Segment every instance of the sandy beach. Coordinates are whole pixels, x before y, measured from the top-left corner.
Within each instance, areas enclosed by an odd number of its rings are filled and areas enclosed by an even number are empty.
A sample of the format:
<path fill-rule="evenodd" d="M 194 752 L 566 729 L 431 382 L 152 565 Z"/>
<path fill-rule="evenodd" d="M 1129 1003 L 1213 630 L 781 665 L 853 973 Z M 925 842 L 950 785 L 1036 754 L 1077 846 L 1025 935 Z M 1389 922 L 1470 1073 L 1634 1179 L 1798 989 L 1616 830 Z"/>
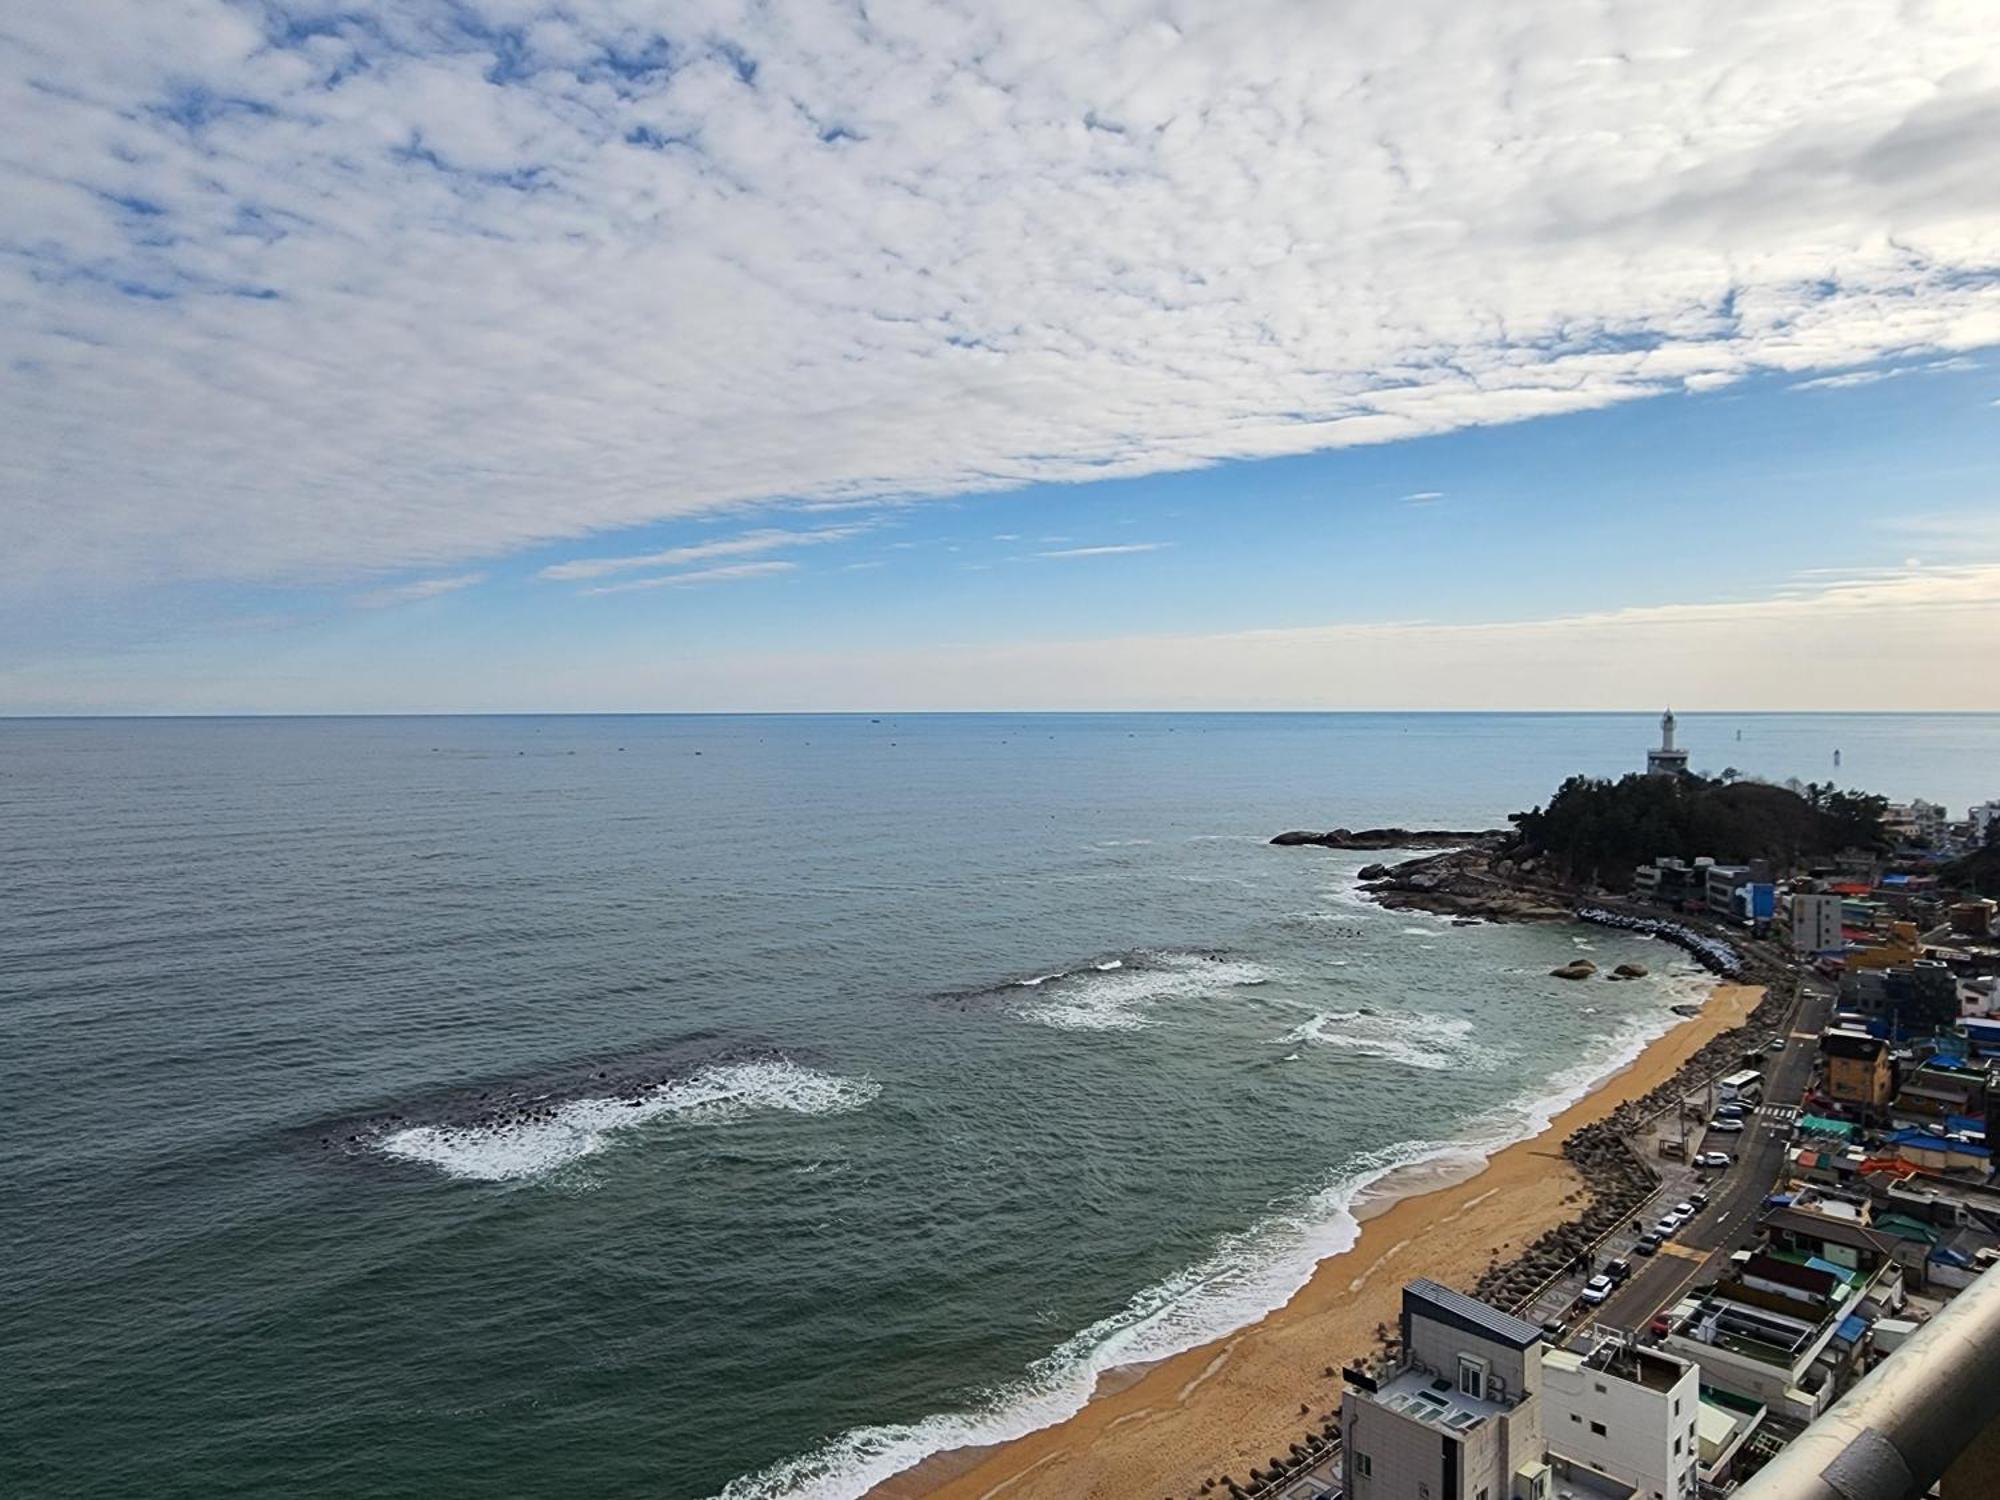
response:
<path fill-rule="evenodd" d="M 1336 1408 L 1340 1398 L 1339 1364 L 1372 1348 L 1378 1325 L 1395 1320 L 1402 1284 L 1423 1275 L 1468 1288 L 1493 1261 L 1510 1257 L 1543 1232 L 1580 1211 L 1585 1201 L 1583 1180 L 1558 1149 L 1566 1136 L 1666 1081 L 1709 1039 L 1741 1022 L 1763 995 L 1759 987 L 1719 985 L 1696 1018 L 1662 1036 L 1637 1059 L 1558 1117 L 1544 1134 L 1501 1150 L 1475 1176 L 1394 1202 L 1364 1223 L 1354 1249 L 1322 1262 L 1310 1282 L 1286 1306 L 1227 1338 L 1153 1365 L 1115 1388 L 1107 1381 L 1083 1411 L 1059 1424 L 997 1447 L 942 1455 L 874 1491 L 877 1500 L 934 1496 L 949 1500 L 1111 1500 L 1195 1494 L 1205 1479 L 1227 1473 L 1243 1479 Z"/>

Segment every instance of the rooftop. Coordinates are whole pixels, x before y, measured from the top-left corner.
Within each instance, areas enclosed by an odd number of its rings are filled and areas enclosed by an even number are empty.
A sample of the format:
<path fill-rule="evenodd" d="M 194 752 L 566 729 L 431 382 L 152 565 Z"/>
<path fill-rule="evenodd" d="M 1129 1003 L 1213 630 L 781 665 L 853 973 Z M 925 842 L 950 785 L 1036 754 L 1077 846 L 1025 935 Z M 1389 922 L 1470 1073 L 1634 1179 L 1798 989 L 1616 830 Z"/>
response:
<path fill-rule="evenodd" d="M 1472 1332 L 1513 1348 L 1526 1349 L 1542 1341 L 1543 1333 L 1540 1326 L 1515 1317 L 1474 1298 L 1428 1279 L 1418 1279 L 1404 1287 L 1404 1311 Z"/>
<path fill-rule="evenodd" d="M 1489 1417 L 1512 1410 L 1515 1403 L 1473 1397 L 1458 1389 L 1453 1382 L 1426 1369 L 1414 1366 L 1406 1368 L 1380 1386 L 1372 1401 L 1376 1404 L 1458 1435 L 1469 1432 Z"/>

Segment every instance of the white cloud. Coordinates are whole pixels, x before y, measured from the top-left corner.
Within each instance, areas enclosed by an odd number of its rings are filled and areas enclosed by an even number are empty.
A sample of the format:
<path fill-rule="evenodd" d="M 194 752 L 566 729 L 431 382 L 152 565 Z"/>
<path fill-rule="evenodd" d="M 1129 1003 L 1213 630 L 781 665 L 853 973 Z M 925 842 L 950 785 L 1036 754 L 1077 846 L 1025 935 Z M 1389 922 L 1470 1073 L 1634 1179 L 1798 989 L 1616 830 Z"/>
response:
<path fill-rule="evenodd" d="M 422 601 L 478 585 L 485 580 L 486 574 L 475 572 L 460 575 L 430 578 L 370 590 L 354 596 L 352 603 L 365 608 L 381 608 Z"/>
<path fill-rule="evenodd" d="M 1789 388 L 1800 391 L 1862 387 L 1915 374 L 1936 373 L 1970 370 L 1977 367 L 1975 362 L 1962 356 L 1916 364 L 1842 373 L 1795 383 Z"/>
<path fill-rule="evenodd" d="M 537 576 L 548 580 L 575 580 L 652 567 L 674 566 L 721 557 L 749 555 L 796 547 L 827 544 L 850 539 L 870 529 L 862 524 L 805 531 L 769 528 L 711 542 L 692 544 L 643 554 L 573 560 L 543 568 Z"/>
<path fill-rule="evenodd" d="M 9 525 L 0 578 L 57 591 L 73 575 L 280 577 L 450 563 L 547 540 L 760 501 L 815 506 L 1137 474 L 1412 436 L 1723 385 L 1760 370 L 1804 374 L 2000 343 L 2000 57 L 1985 8 L 1879 0 L 1688 0 L 1311 7 L 1284 0 L 1198 8 L 1152 0 L 1092 9 L 1003 0 L 985 6 L 807 7 L 713 0 L 673 8 L 621 0 L 181 0 L 11 6 L 0 58 L 9 254 L 0 258 L 0 506 Z"/>
<path fill-rule="evenodd" d="M 742 581 L 794 572 L 799 565 L 789 561 L 767 561 L 756 563 L 727 565 L 588 588 L 580 592 L 591 595 L 601 595 Z"/>
<path fill-rule="evenodd" d="M 1426 505 L 1434 503 L 1443 498 L 1443 492 L 1433 491 L 1421 491 L 1402 496 L 1403 503 L 1411 505 Z"/>
<path fill-rule="evenodd" d="M 1086 546 L 1044 551 L 1035 554 L 1040 558 L 1051 559 L 1076 559 L 1146 553 L 1160 550 L 1170 544 L 1159 542 Z"/>

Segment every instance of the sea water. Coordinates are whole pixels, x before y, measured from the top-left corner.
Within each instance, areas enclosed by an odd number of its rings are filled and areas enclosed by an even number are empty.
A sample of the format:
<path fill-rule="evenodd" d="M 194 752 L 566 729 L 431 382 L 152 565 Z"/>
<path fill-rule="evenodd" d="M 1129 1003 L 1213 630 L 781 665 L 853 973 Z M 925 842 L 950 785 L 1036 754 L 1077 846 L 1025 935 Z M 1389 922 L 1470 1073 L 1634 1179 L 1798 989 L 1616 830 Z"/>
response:
<path fill-rule="evenodd" d="M 1369 905 L 1354 878 L 1373 856 L 1267 845 L 1289 826 L 1494 825 L 1577 770 L 1614 774 L 1640 763 L 1656 727 L 1643 716 L 864 716 L 0 722 L 0 1305 L 0 1493 L 190 1496 L 241 1494 L 847 1497 L 935 1450 L 1021 1433 L 1076 1409 L 1102 1371 L 1199 1345 L 1275 1307 L 1356 1235 L 1355 1205 L 1418 1172 L 1459 1170 L 1528 1133 L 1667 1028 L 1705 985 L 1671 948 L 1581 926 L 1468 926 Z M 1683 717 L 1698 766 L 1827 781 L 1838 747 L 1844 784 L 1958 805 L 2000 794 L 2000 721 L 1980 717 Z M 1643 982 L 1565 984 L 1547 970 L 1575 954 L 1648 965 Z"/>

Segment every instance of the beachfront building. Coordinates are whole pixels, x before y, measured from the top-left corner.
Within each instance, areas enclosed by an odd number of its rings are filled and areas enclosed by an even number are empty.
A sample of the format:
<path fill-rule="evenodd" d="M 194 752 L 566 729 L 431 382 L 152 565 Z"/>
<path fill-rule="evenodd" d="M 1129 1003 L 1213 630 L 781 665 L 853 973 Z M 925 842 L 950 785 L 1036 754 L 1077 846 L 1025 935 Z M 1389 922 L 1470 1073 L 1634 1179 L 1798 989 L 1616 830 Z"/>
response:
<path fill-rule="evenodd" d="M 1805 954 L 1837 953 L 1843 948 L 1842 919 L 1843 897 L 1836 893 L 1794 892 L 1791 897 L 1791 943 L 1794 951 Z"/>
<path fill-rule="evenodd" d="M 1688 752 L 1675 746 L 1676 719 L 1670 708 L 1661 717 L 1662 742 L 1659 747 L 1648 752 L 1646 769 L 1649 776 L 1679 776 L 1686 773 L 1688 764 Z"/>
<path fill-rule="evenodd" d="M 1550 1452 L 1544 1439 L 1542 1329 L 1428 1279 L 1405 1285 L 1400 1325 L 1400 1362 L 1381 1380 L 1357 1370 L 1348 1371 L 1341 1413 L 1345 1493 L 1349 1500 L 1552 1500 L 1564 1492 L 1583 1500 L 1650 1500 L 1630 1484 L 1568 1456 Z"/>
<path fill-rule="evenodd" d="M 1680 1500 L 1695 1493 L 1700 1465 L 1698 1368 L 1690 1361 L 1611 1336 L 1587 1353 L 1565 1349 L 1547 1350 L 1543 1357 L 1543 1407 L 1549 1441 L 1571 1458 L 1627 1484 L 1648 1500 Z"/>

